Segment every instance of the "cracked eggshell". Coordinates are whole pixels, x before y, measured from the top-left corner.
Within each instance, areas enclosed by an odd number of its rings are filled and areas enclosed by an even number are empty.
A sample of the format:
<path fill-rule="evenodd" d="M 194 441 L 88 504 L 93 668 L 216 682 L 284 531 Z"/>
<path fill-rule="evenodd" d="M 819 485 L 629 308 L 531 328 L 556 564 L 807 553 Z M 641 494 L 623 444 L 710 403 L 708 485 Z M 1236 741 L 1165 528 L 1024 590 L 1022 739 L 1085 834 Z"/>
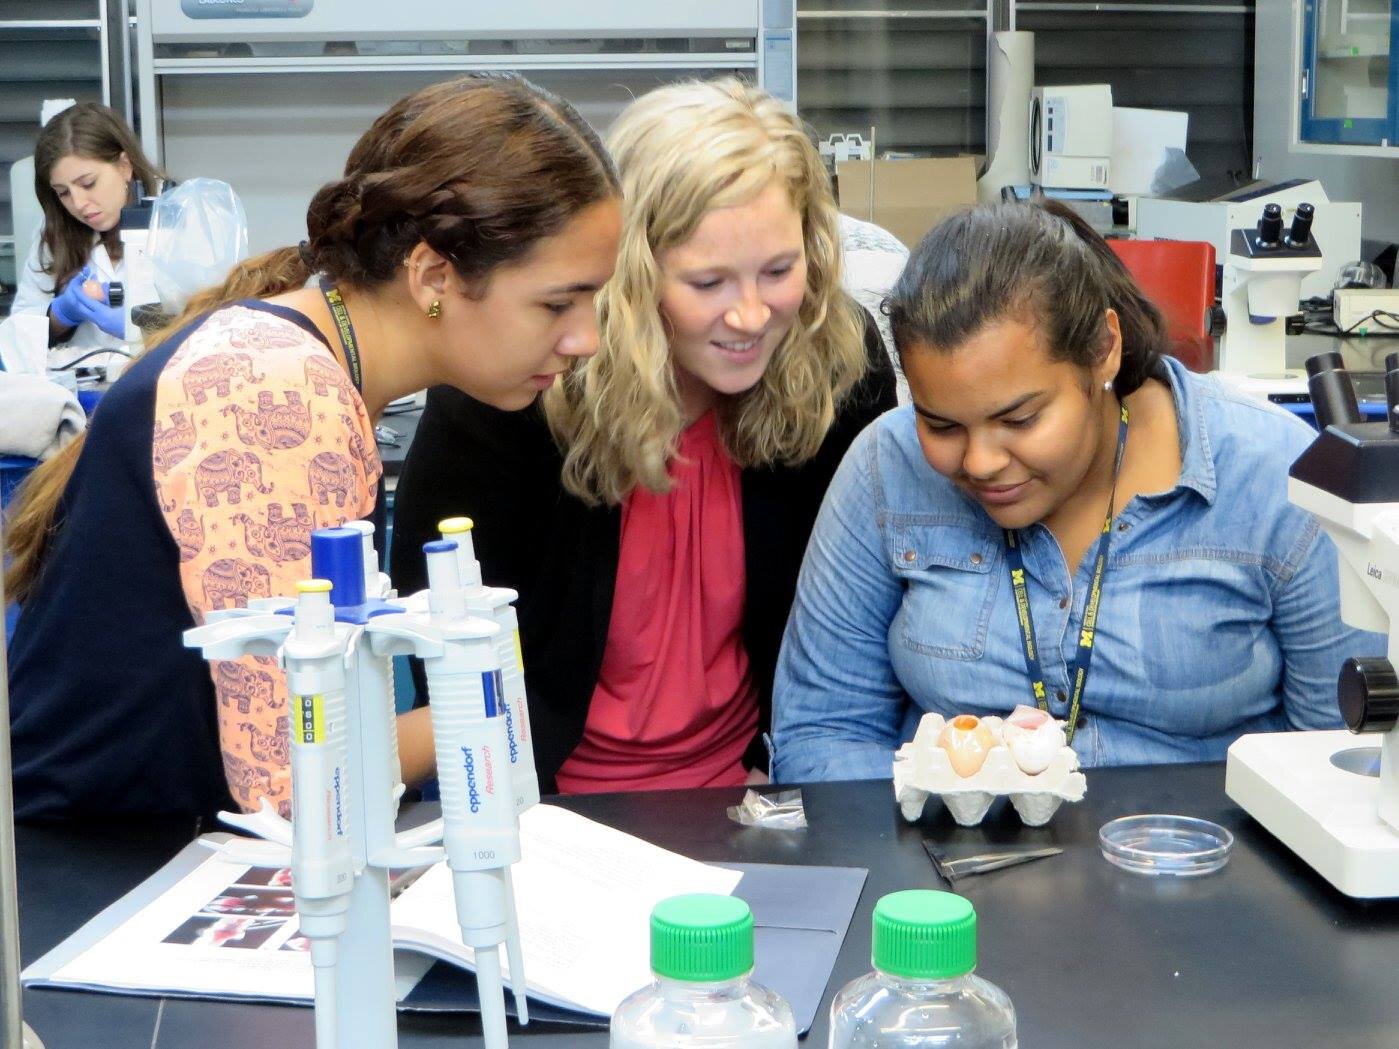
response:
<path fill-rule="evenodd" d="M 980 768 L 970 776 L 959 776 L 953 767 L 950 754 L 938 742 L 947 722 L 940 715 L 929 713 L 922 717 L 913 740 L 899 748 L 892 764 L 894 792 L 905 820 L 912 822 L 920 817 L 929 798 L 939 798 L 959 825 L 970 826 L 982 821 L 996 797 L 1008 795 L 1022 822 L 1036 827 L 1050 820 L 1063 801 L 1081 801 L 1087 786 L 1076 753 L 1062 742 L 1063 725 L 1037 709 L 1021 707 L 1005 720 L 990 715 L 979 720 L 997 742 L 987 753 Z M 1034 775 L 1023 769 L 1010 749 L 1009 738 L 1017 733 L 1009 724 L 1013 718 L 1026 738 L 1055 728 L 1060 743 L 1043 770 Z"/>
<path fill-rule="evenodd" d="M 959 777 L 965 778 L 975 775 L 985 763 L 987 755 L 998 742 L 990 727 L 974 715 L 960 715 L 947 722 L 938 738 L 938 744 L 947 754 L 953 769 Z"/>
<path fill-rule="evenodd" d="M 1035 707 L 1019 703 L 1013 710 L 1009 716 L 1005 719 L 1007 723 L 1014 724 L 1023 729 L 1035 729 L 1048 721 L 1052 720 L 1048 712 Z"/>
<path fill-rule="evenodd" d="M 1038 775 L 1046 770 L 1060 750 L 1066 746 L 1063 724 L 1047 717 L 1035 728 L 1024 727 L 1012 717 L 1003 726 L 1005 742 L 1017 766 L 1028 775 Z"/>

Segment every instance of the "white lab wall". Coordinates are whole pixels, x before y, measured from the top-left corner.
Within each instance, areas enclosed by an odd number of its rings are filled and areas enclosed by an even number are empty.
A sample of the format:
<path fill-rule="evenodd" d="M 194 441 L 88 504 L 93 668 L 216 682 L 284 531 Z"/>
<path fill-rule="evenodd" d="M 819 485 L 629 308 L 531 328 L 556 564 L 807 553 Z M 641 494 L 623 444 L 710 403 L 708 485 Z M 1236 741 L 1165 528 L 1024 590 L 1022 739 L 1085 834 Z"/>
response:
<path fill-rule="evenodd" d="M 1289 147 L 1292 123 L 1293 78 L 1300 74 L 1292 67 L 1292 31 L 1295 9 L 1303 0 L 1258 0 L 1256 10 L 1254 133 L 1255 172 L 1258 177 L 1273 180 L 1301 177 L 1320 178 L 1331 201 L 1360 201 L 1363 205 L 1363 235 L 1367 241 L 1399 242 L 1399 159 L 1290 152 Z"/>
<path fill-rule="evenodd" d="M 165 165 L 177 179 L 204 176 L 227 180 L 241 197 L 248 218 L 250 250 L 254 253 L 304 240 L 306 208 L 313 193 L 326 182 L 338 178 L 354 141 L 389 104 L 446 74 L 359 73 L 286 75 L 165 77 L 162 85 Z M 633 97 L 685 73 L 531 73 L 533 80 L 567 98 L 601 133 Z"/>

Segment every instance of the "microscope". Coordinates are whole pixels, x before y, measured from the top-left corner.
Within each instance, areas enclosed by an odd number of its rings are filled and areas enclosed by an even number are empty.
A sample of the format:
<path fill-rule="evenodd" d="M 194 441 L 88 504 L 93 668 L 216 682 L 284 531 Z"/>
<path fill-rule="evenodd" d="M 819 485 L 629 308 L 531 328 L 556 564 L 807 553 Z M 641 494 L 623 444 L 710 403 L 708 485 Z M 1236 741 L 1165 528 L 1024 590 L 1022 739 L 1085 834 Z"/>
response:
<path fill-rule="evenodd" d="M 1254 396 L 1283 403 L 1305 401 L 1308 390 L 1304 377 L 1286 369 L 1286 318 L 1298 312 L 1303 278 L 1322 267 L 1323 256 L 1311 232 L 1315 209 L 1310 203 L 1300 203 L 1286 233 L 1280 204 L 1266 204 L 1256 227 L 1231 229 L 1229 253 L 1224 262 L 1222 298 L 1227 325 L 1218 351 L 1218 371 L 1223 380 Z"/>
<path fill-rule="evenodd" d="M 1399 898 L 1399 626 L 1399 352 L 1386 357 L 1387 422 L 1365 422 L 1339 353 L 1329 352 L 1307 360 L 1309 390 L 1322 432 L 1289 470 L 1289 499 L 1317 516 L 1337 547 L 1340 561 L 1341 614 L 1347 625 L 1388 634 L 1387 658 L 1351 658 L 1339 670 L 1338 702 L 1347 730 L 1246 734 L 1228 749 L 1226 794 L 1344 894 L 1358 898 Z"/>
<path fill-rule="evenodd" d="M 158 183 L 150 194 L 140 179 L 132 182 L 130 201 L 121 211 L 119 233 L 127 274 L 126 286 L 123 290 L 123 303 L 127 317 L 126 341 L 139 349 L 144 337 L 143 325 L 157 327 L 164 319 L 160 313 L 159 297 L 155 283 L 155 272 L 148 248 L 155 203 L 164 187 Z"/>

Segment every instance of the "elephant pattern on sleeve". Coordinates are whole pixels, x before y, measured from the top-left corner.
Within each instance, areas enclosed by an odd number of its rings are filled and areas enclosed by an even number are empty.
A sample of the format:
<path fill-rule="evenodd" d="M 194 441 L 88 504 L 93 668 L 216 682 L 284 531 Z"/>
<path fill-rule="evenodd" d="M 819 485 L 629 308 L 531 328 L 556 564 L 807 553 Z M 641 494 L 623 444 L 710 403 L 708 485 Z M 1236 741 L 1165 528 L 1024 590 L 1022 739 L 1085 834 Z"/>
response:
<path fill-rule="evenodd" d="M 309 577 L 311 531 L 371 515 L 382 470 L 367 410 L 343 369 L 320 340 L 293 322 L 263 311 L 236 306 L 213 313 L 171 358 L 162 373 L 157 391 L 152 454 L 157 500 L 178 551 L 183 591 L 196 623 L 212 610 L 247 606 L 250 599 L 293 594 L 297 582 Z M 244 809 L 255 809 L 264 798 L 289 816 L 288 705 L 284 674 L 271 657 L 251 657 L 211 663 L 224 768 L 233 796 Z"/>

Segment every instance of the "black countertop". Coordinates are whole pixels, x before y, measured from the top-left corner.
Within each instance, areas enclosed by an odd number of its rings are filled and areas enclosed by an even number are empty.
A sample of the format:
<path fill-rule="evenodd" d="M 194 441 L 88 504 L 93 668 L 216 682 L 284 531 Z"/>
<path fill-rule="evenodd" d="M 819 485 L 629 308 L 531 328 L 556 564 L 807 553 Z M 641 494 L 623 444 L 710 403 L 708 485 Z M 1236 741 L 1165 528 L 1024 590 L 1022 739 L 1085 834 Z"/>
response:
<path fill-rule="evenodd" d="M 944 887 L 925 855 L 924 838 L 952 844 L 1048 842 L 1065 847 L 1063 855 L 957 882 L 978 909 L 981 945 L 978 972 L 1007 990 L 1019 1012 L 1020 1044 L 1030 1049 L 1238 1047 L 1360 1049 L 1399 1045 L 1399 901 L 1366 904 L 1343 897 L 1291 855 L 1224 796 L 1221 764 L 1089 771 L 1086 800 L 1063 807 L 1047 829 L 1026 830 L 1006 804 L 1000 802 L 980 829 L 961 830 L 940 808 L 914 825 L 903 822 L 885 781 L 805 787 L 809 830 L 768 831 L 739 827 L 724 816 L 739 790 L 682 791 L 550 799 L 576 811 L 700 860 L 868 866 L 871 875 L 825 997 L 869 968 L 869 921 L 875 900 L 886 892 L 913 887 Z M 142 824 L 19 828 L 18 847 L 24 958 L 32 961 L 172 856 L 196 831 L 189 821 Z M 312 1012 L 305 1008 L 129 998 L 53 990 L 26 992 L 27 1018 L 50 1049 L 101 1045 L 115 1049 L 312 1046 Z M 1101 823 L 1120 815 L 1155 811 L 1216 819 L 1237 834 L 1230 864 L 1216 874 L 1192 880 L 1153 879 L 1120 871 L 1100 857 L 1096 835 Z M 473 1016 L 399 1015 L 401 1046 L 479 1045 L 479 1026 Z M 538 1049 L 606 1045 L 606 1033 L 537 1025 L 511 1031 L 512 1044 Z M 804 1046 L 824 1047 L 827 1029 L 824 1008 Z"/>

